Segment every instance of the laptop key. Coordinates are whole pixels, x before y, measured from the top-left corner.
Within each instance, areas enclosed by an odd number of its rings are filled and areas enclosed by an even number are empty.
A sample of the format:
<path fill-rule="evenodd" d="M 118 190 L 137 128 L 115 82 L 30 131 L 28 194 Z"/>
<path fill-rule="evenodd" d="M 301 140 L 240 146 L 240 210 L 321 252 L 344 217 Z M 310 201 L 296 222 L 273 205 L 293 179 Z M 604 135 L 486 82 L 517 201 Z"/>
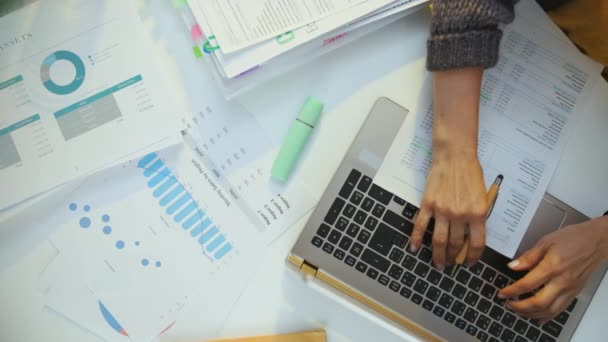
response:
<path fill-rule="evenodd" d="M 506 299 L 502 299 L 498 297 L 498 292 L 497 292 L 494 297 L 493 300 L 494 303 L 501 306 L 505 306 L 503 305 L 506 303 Z"/>
<path fill-rule="evenodd" d="M 472 290 L 476 292 L 479 292 L 484 283 L 483 282 L 481 279 L 475 276 L 472 276 L 472 277 L 468 284 L 468 287 Z"/>
<path fill-rule="evenodd" d="M 486 267 L 482 274 L 482 278 L 488 282 L 491 283 L 493 282 L 496 275 L 497 274 L 496 271 L 488 267 Z"/>
<path fill-rule="evenodd" d="M 359 224 L 362 225 L 363 225 L 367 217 L 367 214 L 362 210 L 358 210 L 354 218 L 354 221 Z"/>
<path fill-rule="evenodd" d="M 330 207 L 324 219 L 324 221 L 330 225 L 333 225 L 337 219 L 339 214 L 342 210 L 345 204 L 344 200 L 340 198 L 336 198 Z"/>
<path fill-rule="evenodd" d="M 335 249 L 334 254 L 333 252 L 334 257 L 335 257 L 339 260 L 343 260 L 345 256 L 345 252 L 339 249 Z"/>
<path fill-rule="evenodd" d="M 343 232 L 346 228 L 347 227 L 349 222 L 346 218 L 342 217 L 340 217 L 336 223 L 335 225 L 336 229 L 337 229 Z"/>
<path fill-rule="evenodd" d="M 514 342 L 516 336 L 514 332 L 508 329 L 504 329 L 501 335 L 500 340 L 503 342 Z"/>
<path fill-rule="evenodd" d="M 479 331 L 477 335 L 478 340 L 480 340 L 482 342 L 486 342 L 488 338 L 489 337 L 487 333 L 483 331 Z"/>
<path fill-rule="evenodd" d="M 329 254 L 331 254 L 333 252 L 334 248 L 334 246 L 327 242 L 323 245 L 323 251 L 324 251 Z"/>
<path fill-rule="evenodd" d="M 370 234 L 367 230 L 361 230 L 357 238 L 357 240 L 363 244 L 366 244 L 371 236 L 371 232 Z"/>
<path fill-rule="evenodd" d="M 318 229 L 316 234 L 323 238 L 327 237 L 331 228 L 326 224 L 324 223 L 322 223 Z"/>
<path fill-rule="evenodd" d="M 463 320 L 459 318 L 459 319 L 456 320 L 455 326 L 462 330 L 464 330 L 467 324 L 466 321 Z"/>
<path fill-rule="evenodd" d="M 393 198 L 393 201 L 402 206 L 406 204 L 406 201 L 403 199 L 395 195 Z"/>
<path fill-rule="evenodd" d="M 562 312 L 557 316 L 556 315 L 555 321 L 563 325 L 565 325 L 569 317 L 569 315 L 566 311 Z"/>
<path fill-rule="evenodd" d="M 465 269 L 460 269 L 457 274 L 456 276 L 456 280 L 464 285 L 466 285 L 469 280 L 471 276 L 471 274 Z"/>
<path fill-rule="evenodd" d="M 410 298 L 411 294 L 412 294 L 412 290 L 406 287 L 402 287 L 399 293 L 400 293 L 400 295 L 406 298 Z"/>
<path fill-rule="evenodd" d="M 459 316 L 463 314 L 465 309 L 466 309 L 466 305 L 463 303 L 457 300 L 455 300 L 450 310 L 455 314 Z"/>
<path fill-rule="evenodd" d="M 477 318 L 476 325 L 481 329 L 486 330 L 490 324 L 491 320 L 487 316 L 483 315 L 479 315 L 478 320 Z"/>
<path fill-rule="evenodd" d="M 369 247 L 381 254 L 387 256 L 393 244 L 393 236 L 398 233 L 393 229 L 381 222 L 372 237 L 369 243 Z"/>
<path fill-rule="evenodd" d="M 420 252 L 418 257 L 423 261 L 429 263 L 432 259 L 432 254 L 431 250 L 425 247 L 424 246 Z"/>
<path fill-rule="evenodd" d="M 410 236 L 413 230 L 413 223 L 407 220 L 400 215 L 396 213 L 391 210 L 386 210 L 386 213 L 384 214 L 383 221 L 404 234 Z"/>
<path fill-rule="evenodd" d="M 408 203 L 407 203 L 402 213 L 402 215 L 411 220 L 415 215 L 418 210 L 418 208 L 412 204 Z"/>
<path fill-rule="evenodd" d="M 428 283 L 422 279 L 418 279 L 415 284 L 413 288 L 415 291 L 423 295 L 426 291 L 428 287 Z"/>
<path fill-rule="evenodd" d="M 347 265 L 352 267 L 355 264 L 356 260 L 355 258 L 349 255 L 345 258 L 345 262 Z"/>
<path fill-rule="evenodd" d="M 478 304 L 477 307 L 478 310 L 483 313 L 488 313 L 492 306 L 491 302 L 490 302 L 484 298 L 481 298 L 481 299 Z"/>
<path fill-rule="evenodd" d="M 449 292 L 452 288 L 454 284 L 454 281 L 451 279 L 447 277 L 443 277 L 443 278 L 440 283 L 439 286 L 442 290 Z"/>
<path fill-rule="evenodd" d="M 352 244 L 353 240 L 349 237 L 347 236 L 343 236 L 342 239 L 339 244 L 339 247 L 345 250 L 348 250 Z"/>
<path fill-rule="evenodd" d="M 312 244 L 317 247 L 321 247 L 323 240 L 317 236 L 314 236 L 311 241 Z"/>
<path fill-rule="evenodd" d="M 372 184 L 370 189 L 369 190 L 369 196 L 380 202 L 385 205 L 389 204 L 391 199 L 392 199 L 393 194 L 379 186 L 375 184 Z"/>
<path fill-rule="evenodd" d="M 404 260 L 402 264 L 405 268 L 409 270 L 413 270 L 417 262 L 416 258 L 413 257 L 409 255 L 406 255 Z"/>
<path fill-rule="evenodd" d="M 445 309 L 440 306 L 435 306 L 435 310 L 434 308 L 433 313 L 437 316 L 442 317 L 444 315 L 445 311 Z"/>
<path fill-rule="evenodd" d="M 388 275 L 389 273 L 389 276 L 397 280 L 399 280 L 401 277 L 403 273 L 404 269 L 396 264 L 393 264 L 390 269 Z"/>
<path fill-rule="evenodd" d="M 422 263 L 418 263 L 414 271 L 414 273 L 421 277 L 425 278 L 427 274 L 430 269 L 431 268 L 427 265 Z"/>
<path fill-rule="evenodd" d="M 328 241 L 334 244 L 336 244 L 340 241 L 341 235 L 342 234 L 338 231 L 334 229 L 334 231 L 333 229 L 329 235 L 328 240 Z"/>
<path fill-rule="evenodd" d="M 571 313 L 575 306 L 578 300 L 577 299 L 576 297 L 567 308 L 566 310 L 570 313 Z"/>
<path fill-rule="evenodd" d="M 390 253 L 389 255 L 389 259 L 397 263 L 400 263 L 405 253 L 401 250 L 397 248 L 393 248 Z"/>
<path fill-rule="evenodd" d="M 380 255 L 376 253 L 368 248 L 366 248 L 361 256 L 361 260 L 384 273 L 386 273 L 390 265 L 390 261 L 389 261 Z"/>
<path fill-rule="evenodd" d="M 372 209 L 375 203 L 371 198 L 367 197 L 363 200 L 363 202 L 361 206 L 362 209 L 368 212 Z"/>
<path fill-rule="evenodd" d="M 412 296 L 412 302 L 413 302 L 419 306 L 423 299 L 423 297 L 417 293 L 414 293 Z"/>
<path fill-rule="evenodd" d="M 392 243 L 396 246 L 403 249 L 406 246 L 408 239 L 406 236 L 400 233 L 395 233 L 394 237 L 393 235 Z"/>
<path fill-rule="evenodd" d="M 517 319 L 514 315 L 508 312 L 507 311 L 501 321 L 504 325 L 510 328 L 514 326 L 513 325 Z M 523 332 L 518 331 L 518 327 L 516 323 L 515 331 L 516 329 L 520 334 L 524 334 L 527 328 L 528 324 L 523 322 L 524 321 L 519 320 L 518 322 L 519 323 L 521 328 L 521 323 L 525 323 L 525 328 L 523 328 Z"/>
<path fill-rule="evenodd" d="M 516 336 L 515 341 L 516 342 L 528 342 L 524 337 L 520 336 Z"/>
<path fill-rule="evenodd" d="M 529 326 L 527 323 L 522 320 L 518 320 L 514 327 L 513 328 L 516 332 L 523 335 L 524 334 L 525 334 Z M 508 312 L 505 316 L 510 315 Z M 504 319 L 503 320 L 504 322 Z"/>
<path fill-rule="evenodd" d="M 474 307 L 476 305 L 479 298 L 479 296 L 478 294 L 471 291 L 469 291 L 465 297 L 464 301 L 468 304 Z"/>
<path fill-rule="evenodd" d="M 363 199 L 364 195 L 358 191 L 354 191 L 350 197 L 350 202 L 357 206 L 360 204 Z"/>
<path fill-rule="evenodd" d="M 360 261 L 356 264 L 355 268 L 359 271 L 363 273 L 367 270 L 368 266 L 364 263 Z"/>
<path fill-rule="evenodd" d="M 380 218 L 381 218 L 386 208 L 382 205 L 380 203 L 376 203 L 373 209 L 372 210 L 372 214 L 377 217 Z"/>
<path fill-rule="evenodd" d="M 441 273 L 434 269 L 435 268 L 431 269 L 428 276 L 427 275 L 427 280 L 433 284 L 434 285 L 440 284 L 439 283 L 442 277 Z"/>
<path fill-rule="evenodd" d="M 556 340 L 552 337 L 548 335 L 543 333 L 538 341 L 541 342 L 555 342 Z"/>
<path fill-rule="evenodd" d="M 385 286 L 389 283 L 390 280 L 391 279 L 386 276 L 387 275 L 381 274 L 378 279 L 378 282 Z"/>
<path fill-rule="evenodd" d="M 422 307 L 426 309 L 427 310 L 431 311 L 433 309 L 434 305 L 431 301 L 427 300 L 424 300 L 423 305 L 422 303 Z"/>
<path fill-rule="evenodd" d="M 452 291 L 452 293 L 455 297 L 459 299 L 463 299 L 466 294 L 467 291 L 466 288 L 459 284 L 456 284 L 456 285 Z"/>
<path fill-rule="evenodd" d="M 366 273 L 366 275 L 369 277 L 375 280 L 378 276 L 379 272 L 373 268 L 369 267 Z"/>
<path fill-rule="evenodd" d="M 413 286 L 416 279 L 416 276 L 410 272 L 408 271 L 406 271 L 403 276 L 400 282 L 406 286 L 411 287 Z"/>
<path fill-rule="evenodd" d="M 434 302 L 436 302 L 441 294 L 441 291 L 435 287 L 434 286 L 430 286 L 426 294 L 426 297 L 430 300 Z"/>
<path fill-rule="evenodd" d="M 471 325 L 468 325 L 466 329 L 466 332 L 473 336 L 475 336 L 478 330 L 475 326 Z"/>
<path fill-rule="evenodd" d="M 368 218 L 363 226 L 367 229 L 371 231 L 373 231 L 375 230 L 378 223 L 378 220 L 372 216 L 368 216 Z"/>
<path fill-rule="evenodd" d="M 345 216 L 350 219 L 353 217 L 356 211 L 356 207 L 349 203 L 347 203 L 342 213 Z"/>
<path fill-rule="evenodd" d="M 438 304 L 448 309 L 449 309 L 454 299 L 449 295 L 445 293 L 443 294 L 442 294 L 440 299 L 439 300 Z"/>
<path fill-rule="evenodd" d="M 500 289 L 506 287 L 509 282 L 509 279 L 501 274 L 498 274 L 494 282 L 494 285 Z"/>
<path fill-rule="evenodd" d="M 471 308 L 467 308 L 465 312 L 463 317 L 468 321 L 474 324 L 479 314 L 475 309 Z"/>
<path fill-rule="evenodd" d="M 357 235 L 360 229 L 361 228 L 357 225 L 353 223 L 351 223 L 345 233 L 353 238 L 356 238 Z"/>
<path fill-rule="evenodd" d="M 488 299 L 492 299 L 495 293 L 495 288 L 488 284 L 484 284 L 480 292 L 482 295 Z"/>
<path fill-rule="evenodd" d="M 503 329 L 502 325 L 501 325 L 496 322 L 492 322 L 488 330 L 488 332 L 492 335 L 496 337 L 499 337 L 502 332 Z"/>
<path fill-rule="evenodd" d="M 539 337 L 541 332 L 540 331 L 540 330 L 532 326 L 528 329 L 528 330 L 526 334 L 526 338 L 532 341 L 536 341 Z"/>
<path fill-rule="evenodd" d="M 500 321 L 504 313 L 504 309 L 501 308 L 495 305 L 494 305 L 490 311 L 489 316 L 495 320 L 498 321 Z"/>
<path fill-rule="evenodd" d="M 353 255 L 353 256 L 358 257 L 360 256 L 362 251 L 363 251 L 363 246 L 360 244 L 356 242 L 355 242 L 352 247 L 350 251 Z"/>
<path fill-rule="evenodd" d="M 339 195 L 346 199 L 349 198 L 350 195 L 358 181 L 361 176 L 361 172 L 355 169 L 352 169 L 347 178 L 339 193 Z"/>
<path fill-rule="evenodd" d="M 453 313 L 449 312 L 447 312 L 444 317 L 444 321 L 445 320 L 450 323 L 453 323 L 455 321 L 456 317 Z"/>
<path fill-rule="evenodd" d="M 372 182 L 372 179 L 369 177 L 364 175 L 359 182 L 357 186 L 357 189 L 365 193 L 369 188 Z"/>
<path fill-rule="evenodd" d="M 469 268 L 470 272 L 478 276 L 480 275 L 484 267 L 482 263 L 480 262 L 478 262 L 476 263 L 470 267 Z"/>
<path fill-rule="evenodd" d="M 558 337 L 562 330 L 562 327 L 554 321 L 550 321 L 542 325 L 541 329 L 552 336 L 556 338 Z"/>

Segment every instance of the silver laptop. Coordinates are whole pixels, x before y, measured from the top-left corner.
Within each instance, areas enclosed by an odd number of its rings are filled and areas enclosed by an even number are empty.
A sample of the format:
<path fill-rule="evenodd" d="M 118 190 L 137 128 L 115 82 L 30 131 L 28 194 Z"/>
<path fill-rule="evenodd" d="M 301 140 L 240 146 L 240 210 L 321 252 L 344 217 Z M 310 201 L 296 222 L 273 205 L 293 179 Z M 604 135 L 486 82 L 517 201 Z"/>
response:
<path fill-rule="evenodd" d="M 584 289 L 568 308 L 553 320 L 541 326 L 516 314 L 505 307 L 505 302 L 496 296 L 498 290 L 522 277 L 524 273 L 516 273 L 505 267 L 510 259 L 487 247 L 479 263 L 470 267 L 461 267 L 453 277 L 451 269 L 437 270 L 432 265 L 431 230 L 426 232 L 422 249 L 413 255 L 407 248 L 418 208 L 391 193 L 391 189 L 383 189 L 373 182 L 378 169 L 358 157 L 370 153 L 382 161 L 407 115 L 408 111 L 386 98 L 379 98 L 336 172 L 288 258 L 289 262 L 300 270 L 323 281 L 398 323 L 425 339 L 456 341 L 566 341 L 571 338 L 606 270 L 606 265 L 593 275 Z M 563 226 L 583 221 L 586 217 L 547 193 L 537 211 L 518 249 L 518 255 L 531 247 L 544 235 Z"/>

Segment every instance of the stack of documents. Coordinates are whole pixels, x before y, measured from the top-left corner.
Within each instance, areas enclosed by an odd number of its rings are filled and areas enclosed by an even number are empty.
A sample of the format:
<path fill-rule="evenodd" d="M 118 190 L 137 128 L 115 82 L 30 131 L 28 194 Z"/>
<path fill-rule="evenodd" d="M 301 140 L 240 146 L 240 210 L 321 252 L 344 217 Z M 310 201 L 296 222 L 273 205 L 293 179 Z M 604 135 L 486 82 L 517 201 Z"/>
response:
<path fill-rule="evenodd" d="M 197 49 L 199 56 L 203 56 L 213 70 L 217 80 L 226 97 L 230 98 L 246 90 L 291 68 L 376 30 L 392 22 L 421 7 L 428 0 L 293 0 L 285 1 L 273 0 L 257 1 L 233 0 L 187 0 L 188 6 L 181 6 L 182 15 Z"/>

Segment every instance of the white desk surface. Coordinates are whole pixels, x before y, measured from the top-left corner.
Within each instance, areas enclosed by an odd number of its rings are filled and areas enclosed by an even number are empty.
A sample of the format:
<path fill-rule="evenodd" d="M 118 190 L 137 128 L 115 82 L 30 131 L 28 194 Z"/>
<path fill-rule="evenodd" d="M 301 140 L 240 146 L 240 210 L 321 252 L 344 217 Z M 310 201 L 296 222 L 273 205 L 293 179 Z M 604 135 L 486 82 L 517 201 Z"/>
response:
<path fill-rule="evenodd" d="M 414 108 L 420 85 L 425 76 L 424 59 L 429 16 L 425 10 L 397 22 L 374 34 L 297 69 L 268 83 L 238 99 L 261 123 L 263 128 L 274 141 L 279 142 L 306 95 L 314 95 L 325 101 L 326 110 L 300 167 L 307 171 L 305 180 L 319 197 L 377 96 L 387 96 L 408 108 Z M 383 341 L 416 340 L 414 336 L 357 304 L 339 296 L 315 282 L 306 281 L 286 267 L 284 260 L 305 222 L 306 216 L 269 248 L 264 258 L 258 261 L 259 269 L 238 301 L 218 337 L 279 333 L 324 328 L 327 332 L 329 341 Z M 35 247 L 51 232 L 17 232 L 0 230 L 0 271 L 6 271 L 0 275 L 0 341 L 97 341 L 95 337 L 66 322 L 42 307 L 42 298 L 36 288 L 37 275 L 48 260 L 50 250 Z M 607 136 L 608 118 L 603 112 L 608 108 L 608 87 L 604 83 L 597 86 L 593 104 L 588 108 L 571 141 L 549 190 L 588 215 L 599 215 L 608 205 L 608 201 L 601 201 L 608 192 L 608 179 L 604 176 L 608 166 L 608 154 L 601 152 L 593 154 L 597 147 L 608 146 Z M 137 7 L 154 42 L 159 59 L 168 80 L 178 95 L 177 102 L 179 110 L 189 110 L 188 96 L 197 96 L 196 85 L 196 69 L 203 65 L 191 55 L 190 44 L 182 22 L 168 1 L 140 1 Z M 608 283 L 605 278 L 573 339 L 577 341 L 602 340 L 602 324 L 607 311 L 601 304 L 608 302 Z M 195 341 L 210 334 L 197 319 L 197 310 L 204 310 L 204 303 L 192 303 L 163 341 Z"/>

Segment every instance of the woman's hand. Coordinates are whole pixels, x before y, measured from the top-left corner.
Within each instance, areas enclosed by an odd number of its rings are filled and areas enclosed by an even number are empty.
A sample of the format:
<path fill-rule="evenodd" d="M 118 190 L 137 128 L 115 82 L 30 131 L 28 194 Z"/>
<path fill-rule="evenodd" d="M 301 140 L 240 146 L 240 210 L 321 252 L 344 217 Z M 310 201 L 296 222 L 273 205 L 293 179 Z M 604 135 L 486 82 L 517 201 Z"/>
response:
<path fill-rule="evenodd" d="M 423 235 L 432 216 L 435 220 L 433 239 L 433 261 L 436 267 L 440 269 L 452 263 L 463 245 L 467 228 L 470 235 L 470 246 L 467 256 L 467 263 L 472 264 L 479 259 L 485 246 L 485 222 L 488 206 L 482 169 L 477 158 L 478 113 L 480 89 L 483 70 L 479 68 L 464 68 L 433 73 L 434 85 L 433 160 L 427 179 L 423 198 L 413 232 L 410 248 L 415 250 L 420 248 Z"/>
<path fill-rule="evenodd" d="M 525 277 L 500 291 L 499 296 L 503 298 L 512 298 L 541 288 L 535 295 L 524 300 L 512 300 L 507 304 L 511 309 L 524 316 L 539 320 L 543 323 L 553 318 L 565 309 L 582 289 L 589 277 L 608 256 L 608 217 L 604 216 L 558 230 L 544 237 L 531 249 L 509 264 L 510 268 L 517 271 L 531 270 Z"/>

